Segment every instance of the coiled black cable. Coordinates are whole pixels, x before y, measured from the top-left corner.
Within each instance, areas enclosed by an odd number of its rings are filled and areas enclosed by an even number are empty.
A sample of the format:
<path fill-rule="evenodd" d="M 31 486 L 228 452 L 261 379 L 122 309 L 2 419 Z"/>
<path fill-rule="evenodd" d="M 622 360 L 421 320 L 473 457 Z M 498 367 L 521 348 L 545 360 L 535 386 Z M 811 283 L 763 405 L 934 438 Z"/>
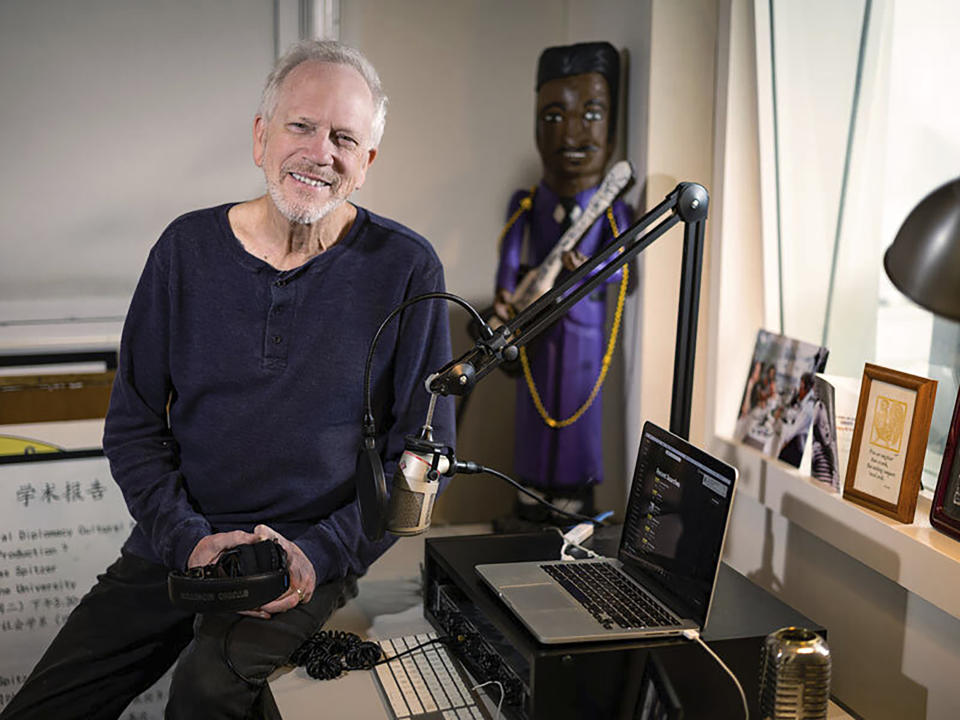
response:
<path fill-rule="evenodd" d="M 384 657 L 381 646 L 377 642 L 363 640 L 354 633 L 334 630 L 321 630 L 306 640 L 290 657 L 290 663 L 304 668 L 309 676 L 321 680 L 333 679 L 340 676 L 344 671 L 359 669 L 369 670 L 377 665 L 384 664 L 433 644 L 450 642 L 453 638 L 442 636 L 413 647 L 390 657 Z"/>
<path fill-rule="evenodd" d="M 335 630 L 321 630 L 310 637 L 291 655 L 290 662 L 295 665 L 304 667 L 310 677 L 323 680 L 336 678 L 346 670 L 359 669 L 371 669 L 382 656 L 382 651 L 378 643 L 363 640 L 354 633 Z"/>
<path fill-rule="evenodd" d="M 413 647 L 388 658 L 384 657 L 381 646 L 376 642 L 362 640 L 357 634 L 336 630 L 320 630 L 303 642 L 289 657 L 290 664 L 304 668 L 310 677 L 322 680 L 335 679 L 345 671 L 357 669 L 369 670 L 377 665 L 386 663 L 421 649 L 432 644 L 452 642 L 454 638 L 442 636 Z M 242 618 L 238 618 L 228 628 L 223 637 L 222 653 L 225 663 L 232 673 L 244 682 L 254 687 L 263 687 L 267 680 L 247 677 L 236 668 L 230 657 L 230 640 L 233 631 Z"/>

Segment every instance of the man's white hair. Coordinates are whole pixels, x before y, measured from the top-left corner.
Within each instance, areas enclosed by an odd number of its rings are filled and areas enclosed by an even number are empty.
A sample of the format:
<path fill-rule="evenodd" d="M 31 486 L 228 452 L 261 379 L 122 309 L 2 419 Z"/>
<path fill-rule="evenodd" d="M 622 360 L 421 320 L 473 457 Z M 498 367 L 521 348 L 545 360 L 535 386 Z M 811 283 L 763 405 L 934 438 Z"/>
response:
<path fill-rule="evenodd" d="M 279 90 L 284 80 L 294 68 L 305 62 L 317 61 L 345 65 L 356 69 L 364 79 L 371 93 L 374 106 L 374 115 L 371 127 L 370 148 L 377 148 L 382 138 L 385 125 L 387 106 L 387 97 L 383 90 L 378 74 L 368 59 L 357 49 L 332 40 L 301 40 L 292 46 L 278 59 L 265 84 L 258 112 L 265 120 L 269 121 L 278 103 Z"/>

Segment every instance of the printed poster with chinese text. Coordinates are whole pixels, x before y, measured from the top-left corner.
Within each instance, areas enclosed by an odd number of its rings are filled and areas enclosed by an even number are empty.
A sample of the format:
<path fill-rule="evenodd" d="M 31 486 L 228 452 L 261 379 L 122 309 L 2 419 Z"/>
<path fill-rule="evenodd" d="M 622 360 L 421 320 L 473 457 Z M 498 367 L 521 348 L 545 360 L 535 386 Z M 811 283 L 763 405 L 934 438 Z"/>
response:
<path fill-rule="evenodd" d="M 106 458 L 99 454 L 91 457 L 57 457 L 58 452 L 29 459 L 5 457 L 0 464 L 0 646 L 0 710 L 8 703 L 74 607 L 96 581 L 96 576 L 117 558 L 133 524 L 118 486 L 112 480 Z M 121 720 L 161 720 L 169 681 L 167 677 L 138 698 L 125 711 Z"/>

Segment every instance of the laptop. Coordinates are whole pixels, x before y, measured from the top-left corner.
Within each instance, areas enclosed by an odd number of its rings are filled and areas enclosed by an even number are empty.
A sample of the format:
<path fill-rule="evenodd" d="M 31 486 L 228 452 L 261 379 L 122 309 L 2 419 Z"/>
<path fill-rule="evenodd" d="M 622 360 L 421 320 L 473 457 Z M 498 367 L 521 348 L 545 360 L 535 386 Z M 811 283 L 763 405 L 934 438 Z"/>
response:
<path fill-rule="evenodd" d="M 542 644 L 571 643 L 681 635 L 685 629 L 700 630 L 705 625 L 714 590 L 738 474 L 735 468 L 648 421 L 643 429 L 617 557 L 566 561 L 534 561 L 476 565 L 476 572 Z"/>

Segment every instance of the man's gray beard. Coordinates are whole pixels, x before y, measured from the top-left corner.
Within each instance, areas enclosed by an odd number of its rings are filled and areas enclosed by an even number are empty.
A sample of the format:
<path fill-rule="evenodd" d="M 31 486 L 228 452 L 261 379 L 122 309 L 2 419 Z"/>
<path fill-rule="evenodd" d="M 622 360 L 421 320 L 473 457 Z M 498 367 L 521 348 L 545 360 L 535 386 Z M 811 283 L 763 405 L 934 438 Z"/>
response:
<path fill-rule="evenodd" d="M 268 179 L 266 184 L 270 196 L 274 204 L 282 215 L 289 221 L 293 223 L 308 225 L 316 223 L 338 207 L 344 202 L 345 198 L 336 198 L 329 201 L 318 208 L 295 206 L 288 203 L 278 185 Z"/>

